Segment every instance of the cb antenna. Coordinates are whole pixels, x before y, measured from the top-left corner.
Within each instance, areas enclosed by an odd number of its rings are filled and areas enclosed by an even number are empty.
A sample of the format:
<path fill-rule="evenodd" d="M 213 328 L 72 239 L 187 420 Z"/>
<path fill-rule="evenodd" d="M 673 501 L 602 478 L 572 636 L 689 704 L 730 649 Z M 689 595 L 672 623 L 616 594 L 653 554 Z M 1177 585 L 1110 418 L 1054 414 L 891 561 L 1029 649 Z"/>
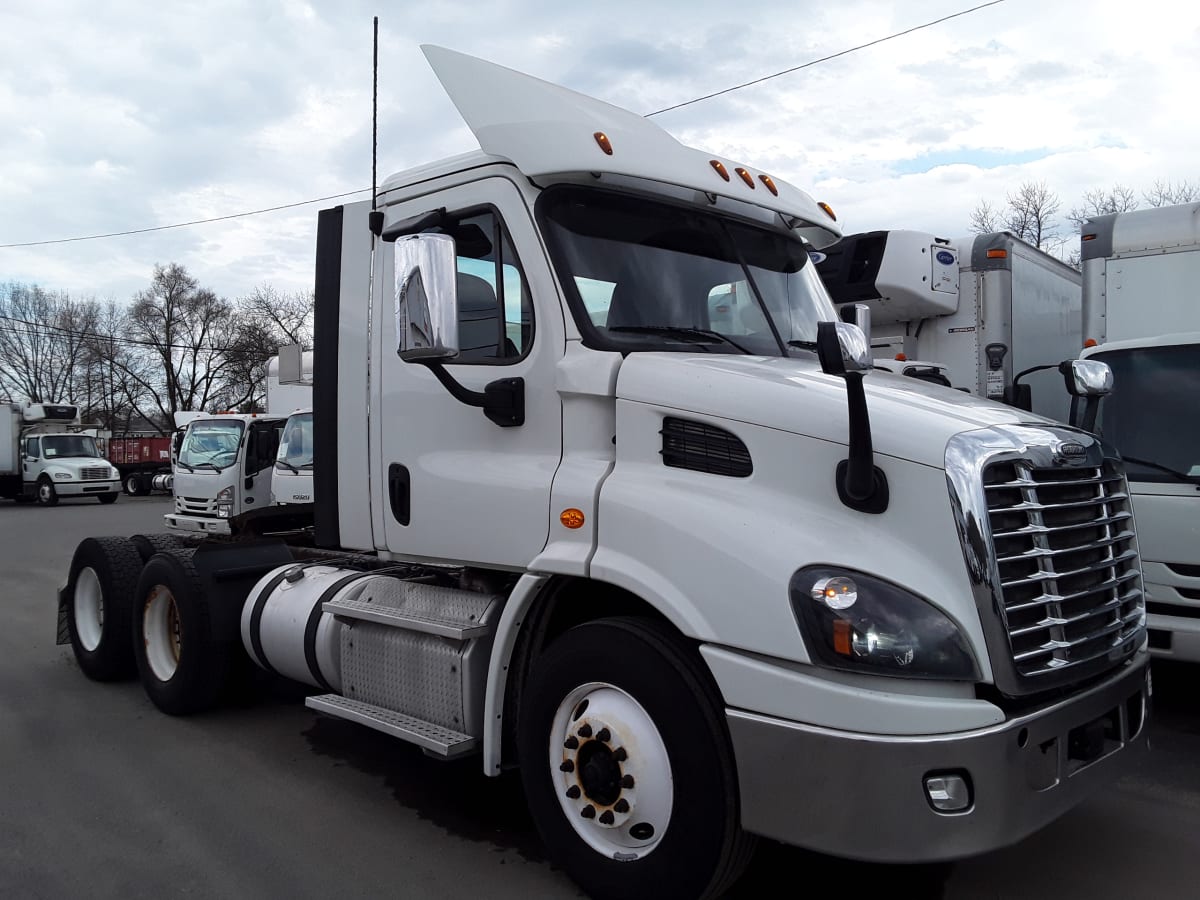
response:
<path fill-rule="evenodd" d="M 372 205 L 369 220 L 369 228 L 376 237 L 382 233 L 384 214 L 377 209 L 377 130 L 378 108 L 378 41 L 379 19 L 377 15 L 373 19 L 373 76 L 372 109 Z"/>

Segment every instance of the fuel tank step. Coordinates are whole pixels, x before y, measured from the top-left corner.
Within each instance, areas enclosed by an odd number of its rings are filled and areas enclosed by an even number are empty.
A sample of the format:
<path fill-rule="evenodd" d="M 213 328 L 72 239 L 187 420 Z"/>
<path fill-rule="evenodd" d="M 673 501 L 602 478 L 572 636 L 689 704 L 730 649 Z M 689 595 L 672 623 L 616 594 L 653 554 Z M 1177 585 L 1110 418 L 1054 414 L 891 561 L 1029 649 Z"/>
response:
<path fill-rule="evenodd" d="M 489 630 L 489 626 L 479 623 L 465 623 L 460 619 L 435 613 L 390 606 L 375 601 L 371 598 L 361 599 L 334 599 L 323 604 L 323 610 L 340 618 L 361 620 L 459 640 L 464 640 L 486 634 Z"/>
<path fill-rule="evenodd" d="M 326 694 L 306 697 L 305 706 L 321 713 L 355 722 L 417 745 L 434 754 L 448 758 L 458 757 L 474 751 L 480 742 L 477 738 L 417 718 L 335 694 Z"/>
<path fill-rule="evenodd" d="M 499 606 L 501 598 L 487 594 L 382 576 L 367 579 L 363 590 L 356 595 L 333 598 L 323 604 L 324 611 L 343 619 L 355 619 L 462 641 L 486 635 L 491 631 L 489 611 Z"/>

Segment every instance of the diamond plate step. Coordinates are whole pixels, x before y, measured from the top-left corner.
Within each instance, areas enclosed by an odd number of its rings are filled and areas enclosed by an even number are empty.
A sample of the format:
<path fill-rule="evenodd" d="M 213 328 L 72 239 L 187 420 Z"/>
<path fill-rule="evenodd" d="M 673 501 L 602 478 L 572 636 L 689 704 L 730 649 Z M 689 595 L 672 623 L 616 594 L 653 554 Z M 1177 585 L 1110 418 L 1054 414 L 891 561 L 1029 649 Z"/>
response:
<path fill-rule="evenodd" d="M 306 698 L 305 705 L 316 711 L 361 724 L 419 746 L 436 754 L 449 758 L 457 757 L 473 751 L 479 743 L 477 738 L 417 718 L 335 694 L 325 694 Z"/>
<path fill-rule="evenodd" d="M 382 605 L 371 600 L 351 599 L 333 599 L 322 604 L 325 611 L 343 618 L 357 619 L 460 640 L 465 640 L 489 633 L 490 627 L 479 622 L 464 624 L 461 619 L 443 616 L 427 612 Z"/>

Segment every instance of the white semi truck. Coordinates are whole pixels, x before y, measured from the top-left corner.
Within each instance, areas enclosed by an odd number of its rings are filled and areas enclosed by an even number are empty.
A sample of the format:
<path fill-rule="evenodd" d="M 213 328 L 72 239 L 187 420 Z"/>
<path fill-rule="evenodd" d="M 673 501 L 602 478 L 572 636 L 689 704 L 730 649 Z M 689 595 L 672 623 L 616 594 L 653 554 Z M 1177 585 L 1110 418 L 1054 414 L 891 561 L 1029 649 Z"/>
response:
<path fill-rule="evenodd" d="M 83 433 L 78 406 L 64 403 L 1 403 L 0 408 L 0 497 L 24 501 L 32 500 L 43 506 L 54 506 L 63 498 L 95 498 L 102 503 L 116 502 L 121 490 L 121 474 L 104 456 L 97 445 L 94 435 Z"/>
<path fill-rule="evenodd" d="M 836 304 L 864 303 L 872 310 L 872 352 L 877 365 L 896 372 L 969 391 L 976 395 L 1021 406 L 1058 421 L 1069 422 L 1072 399 L 1058 370 L 1038 368 L 1076 358 L 1082 346 L 1081 277 L 1073 268 L 1005 231 L 949 240 L 909 229 L 852 234 L 818 253 L 818 269 Z"/>
<path fill-rule="evenodd" d="M 1096 217 L 1082 225 L 1080 245 L 1083 277 L 1083 336 L 1092 345 L 1080 355 L 1107 363 L 1114 373 L 1114 390 L 1101 406 L 1097 429 L 1107 441 L 1117 447 L 1126 462 L 1136 515 L 1147 591 L 1150 648 L 1153 654 L 1200 663 L 1200 295 L 1200 202 Z"/>
<path fill-rule="evenodd" d="M 108 537 L 81 542 L 59 598 L 60 633 L 90 677 L 111 679 L 135 666 L 151 701 L 172 715 L 213 705 L 239 656 L 314 688 L 309 707 L 387 733 L 442 758 L 475 754 L 488 777 L 516 766 L 548 852 L 593 897 L 717 898 L 747 862 L 756 834 L 846 857 L 883 861 L 946 860 L 985 852 L 1024 838 L 1123 774 L 1144 748 L 1149 689 L 1140 569 L 1121 461 L 1100 439 L 1028 412 L 870 369 L 864 332 L 838 318 L 808 254 L 840 237 L 831 210 L 769 173 L 684 146 L 641 116 L 441 47 L 425 53 L 483 149 L 388 178 L 377 200 L 323 210 L 317 223 L 316 342 L 324 373 L 314 388 L 317 547 L 212 541 L 139 558 L 135 540 Z M 710 312 L 730 293 L 754 299 L 754 311 L 722 325 Z"/>

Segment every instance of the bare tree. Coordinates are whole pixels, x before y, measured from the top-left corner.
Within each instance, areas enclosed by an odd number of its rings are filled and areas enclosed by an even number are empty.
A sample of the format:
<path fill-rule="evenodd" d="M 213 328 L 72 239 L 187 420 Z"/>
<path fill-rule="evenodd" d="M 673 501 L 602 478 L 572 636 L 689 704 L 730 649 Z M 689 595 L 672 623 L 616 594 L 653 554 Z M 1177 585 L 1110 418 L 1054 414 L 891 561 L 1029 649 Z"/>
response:
<path fill-rule="evenodd" d="M 1139 205 L 1132 189 L 1117 183 L 1111 189 L 1093 189 L 1086 191 L 1080 204 L 1071 209 L 1067 216 L 1077 232 L 1084 221 L 1095 216 L 1126 212 L 1136 209 Z"/>
<path fill-rule="evenodd" d="M 988 234 L 1001 230 L 1001 224 L 1000 213 L 987 200 L 981 200 L 971 214 L 969 222 L 969 230 L 976 234 Z"/>
<path fill-rule="evenodd" d="M 1046 249 L 1057 244 L 1058 227 L 1053 220 L 1061 207 L 1061 199 L 1042 182 L 1028 181 L 1021 184 L 1017 190 L 1007 194 L 1005 207 L 999 211 L 985 200 L 980 202 L 971 215 L 969 228 L 974 233 L 980 234 L 1003 230 L 1009 231 L 1037 248 Z"/>
<path fill-rule="evenodd" d="M 1200 184 L 1184 180 L 1175 183 L 1158 179 L 1150 190 L 1143 193 L 1143 197 L 1149 206 L 1156 207 L 1188 203 L 1200 199 Z"/>
<path fill-rule="evenodd" d="M 43 402 L 59 400 L 74 401 L 87 394 L 86 368 L 83 362 L 83 350 L 99 310 L 99 305 L 93 300 L 74 301 L 64 292 L 48 292 L 35 285 L 9 284 L 0 289 L 0 389 L 11 397 Z"/>
<path fill-rule="evenodd" d="M 244 320 L 256 322 L 263 326 L 277 338 L 280 344 L 299 344 L 306 348 L 312 346 L 314 302 L 313 291 L 282 294 L 269 285 L 256 286 L 249 295 L 239 299 L 238 306 Z"/>

